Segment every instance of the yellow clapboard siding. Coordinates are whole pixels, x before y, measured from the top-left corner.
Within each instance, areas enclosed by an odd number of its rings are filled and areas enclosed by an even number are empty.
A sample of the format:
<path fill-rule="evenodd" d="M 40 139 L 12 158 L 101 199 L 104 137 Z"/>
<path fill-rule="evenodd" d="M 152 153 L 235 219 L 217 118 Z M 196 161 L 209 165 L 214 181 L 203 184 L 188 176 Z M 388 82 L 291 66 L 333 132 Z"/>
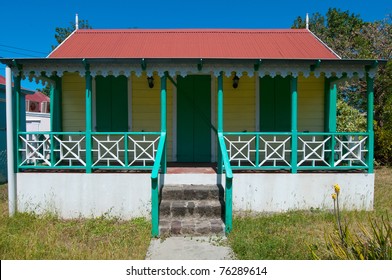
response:
<path fill-rule="evenodd" d="M 324 77 L 317 78 L 312 75 L 307 78 L 303 76 L 298 76 L 298 84 L 297 88 L 298 92 L 298 131 L 324 131 Z"/>
<path fill-rule="evenodd" d="M 224 131 L 255 131 L 255 83 L 255 77 L 249 77 L 245 75 L 240 78 L 238 88 L 234 89 L 232 85 L 232 77 L 228 77 L 224 76 L 223 80 L 224 102 Z"/>
<path fill-rule="evenodd" d="M 160 77 L 154 74 L 154 88 L 150 89 L 147 83 L 147 77 L 144 73 L 140 78 L 135 75 L 132 75 L 132 121 L 133 131 L 155 131 L 159 132 L 161 129 L 161 120 L 160 113 L 161 115 L 160 82 Z M 172 160 L 173 139 L 172 128 L 172 122 L 173 112 L 172 108 L 173 96 L 173 87 L 170 81 L 167 79 L 167 151 L 168 161 Z"/>
<path fill-rule="evenodd" d="M 81 77 L 78 73 L 65 73 L 62 79 L 62 104 L 63 108 L 62 113 L 63 131 L 85 131 L 85 79 Z"/>

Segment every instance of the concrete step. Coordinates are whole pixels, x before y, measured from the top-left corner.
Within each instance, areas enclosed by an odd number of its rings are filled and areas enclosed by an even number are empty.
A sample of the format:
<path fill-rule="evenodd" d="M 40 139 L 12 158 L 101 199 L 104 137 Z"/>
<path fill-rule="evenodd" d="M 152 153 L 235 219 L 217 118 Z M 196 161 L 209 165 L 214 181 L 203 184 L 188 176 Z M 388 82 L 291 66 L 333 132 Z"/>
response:
<path fill-rule="evenodd" d="M 192 236 L 209 235 L 224 235 L 225 231 L 225 226 L 221 219 L 215 219 L 187 218 L 179 219 L 171 218 L 167 219 L 161 218 L 159 227 L 161 236 L 176 235 L 188 235 Z"/>
<path fill-rule="evenodd" d="M 179 218 L 184 217 L 203 218 L 207 217 L 213 219 L 213 218 L 218 219 L 222 217 L 224 213 L 223 212 L 224 206 L 223 202 L 222 202 L 217 199 L 211 200 L 213 199 L 205 200 L 162 200 L 160 204 L 160 217 L 165 218 Z"/>
<path fill-rule="evenodd" d="M 162 188 L 161 199 L 164 200 L 199 200 L 214 199 L 218 199 L 223 196 L 223 189 L 215 185 L 184 185 L 181 184 L 177 185 L 166 185 Z"/>

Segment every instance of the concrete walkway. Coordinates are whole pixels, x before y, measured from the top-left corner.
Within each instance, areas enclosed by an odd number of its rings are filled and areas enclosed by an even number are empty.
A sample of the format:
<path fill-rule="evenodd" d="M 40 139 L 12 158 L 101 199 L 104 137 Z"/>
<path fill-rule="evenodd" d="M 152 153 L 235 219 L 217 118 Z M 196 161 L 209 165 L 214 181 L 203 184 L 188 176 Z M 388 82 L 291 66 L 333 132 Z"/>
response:
<path fill-rule="evenodd" d="M 234 259 L 234 255 L 231 249 L 227 244 L 226 237 L 199 236 L 195 237 L 170 237 L 162 239 L 152 239 L 146 256 L 146 260 L 230 260 Z"/>

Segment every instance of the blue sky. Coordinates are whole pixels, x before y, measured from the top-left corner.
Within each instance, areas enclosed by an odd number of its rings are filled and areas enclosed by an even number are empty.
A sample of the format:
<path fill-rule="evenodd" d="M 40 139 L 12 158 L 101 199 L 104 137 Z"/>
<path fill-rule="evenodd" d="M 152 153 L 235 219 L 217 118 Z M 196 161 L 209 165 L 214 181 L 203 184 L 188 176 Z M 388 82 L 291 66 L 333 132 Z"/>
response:
<path fill-rule="evenodd" d="M 227 1 L 201 0 L 196 1 L 176 0 L 158 1 L 154 0 L 144 1 L 126 1 L 112 0 L 80 1 L 70 0 L 62 1 L 45 0 L 41 1 L 2 1 L 1 8 L 1 18 L 3 25 L 0 41 L 0 57 L 45 57 L 51 50 L 51 46 L 56 44 L 54 36 L 56 27 L 68 27 L 74 20 L 77 12 L 80 19 L 87 19 L 94 28 L 235 28 L 290 28 L 296 16 L 303 16 L 307 13 L 311 14 L 318 12 L 325 14 L 329 7 L 336 7 L 359 15 L 366 21 L 381 20 L 392 13 L 392 0 L 357 1 L 317 0 L 301 0 L 291 1 L 283 0 L 273 1 L 257 0 Z M 24 82 L 23 86 L 34 89 L 38 86 Z M 4 65 L 0 65 L 0 75 L 4 75 Z"/>

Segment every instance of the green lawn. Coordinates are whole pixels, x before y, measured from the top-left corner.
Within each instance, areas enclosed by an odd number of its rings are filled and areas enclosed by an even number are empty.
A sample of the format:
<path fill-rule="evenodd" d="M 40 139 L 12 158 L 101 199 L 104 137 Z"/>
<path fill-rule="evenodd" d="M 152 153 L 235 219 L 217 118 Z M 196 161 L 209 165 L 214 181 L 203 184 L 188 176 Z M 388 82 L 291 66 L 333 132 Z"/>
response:
<path fill-rule="evenodd" d="M 144 259 L 150 240 L 150 222 L 143 219 L 137 219 L 130 221 L 123 221 L 104 217 L 93 219 L 62 220 L 52 215 L 47 215 L 39 217 L 33 214 L 19 213 L 12 218 L 8 217 L 8 211 L 7 192 L 6 185 L 2 185 L 0 189 L 1 215 L 0 216 L 0 256 L 1 260 L 8 259 L 110 259 Z"/>
<path fill-rule="evenodd" d="M 62 220 L 52 215 L 37 216 L 33 214 L 19 213 L 12 218 L 8 217 L 7 186 L 2 184 L 0 191 L 0 258 L 5 259 L 144 259 L 149 245 L 151 228 L 150 222 L 143 219 L 135 219 L 131 221 L 126 221 L 105 217 L 90 219 Z M 238 216 L 234 218 L 233 231 L 229 236 L 228 241 L 238 259 L 311 259 L 309 246 L 318 247 L 318 254 L 323 258 L 324 236 L 325 232 L 330 233 L 335 229 L 334 215 L 327 211 L 297 211 L 288 213 L 252 216 Z M 358 211 L 350 212 L 343 212 L 343 216 L 354 228 L 358 222 L 367 224 L 369 217 L 377 219 L 387 212 L 392 213 L 392 168 L 381 168 L 376 170 L 375 205 L 375 210 L 371 212 Z"/>
<path fill-rule="evenodd" d="M 238 259 L 311 259 L 310 251 L 309 247 L 318 248 L 317 252 L 320 258 L 327 258 L 325 247 L 325 233 L 330 234 L 335 230 L 335 218 L 333 214 L 327 211 L 294 211 L 280 214 L 235 217 L 233 223 L 233 231 L 229 237 L 229 243 Z M 369 219 L 379 220 L 381 216 L 387 213 L 392 213 L 392 168 L 381 168 L 376 170 L 375 199 L 375 210 L 371 212 L 359 211 L 343 212 L 342 215 L 352 229 L 358 229 L 358 223 L 369 225 Z M 342 192 L 344 192 L 344 186 L 342 186 Z"/>

